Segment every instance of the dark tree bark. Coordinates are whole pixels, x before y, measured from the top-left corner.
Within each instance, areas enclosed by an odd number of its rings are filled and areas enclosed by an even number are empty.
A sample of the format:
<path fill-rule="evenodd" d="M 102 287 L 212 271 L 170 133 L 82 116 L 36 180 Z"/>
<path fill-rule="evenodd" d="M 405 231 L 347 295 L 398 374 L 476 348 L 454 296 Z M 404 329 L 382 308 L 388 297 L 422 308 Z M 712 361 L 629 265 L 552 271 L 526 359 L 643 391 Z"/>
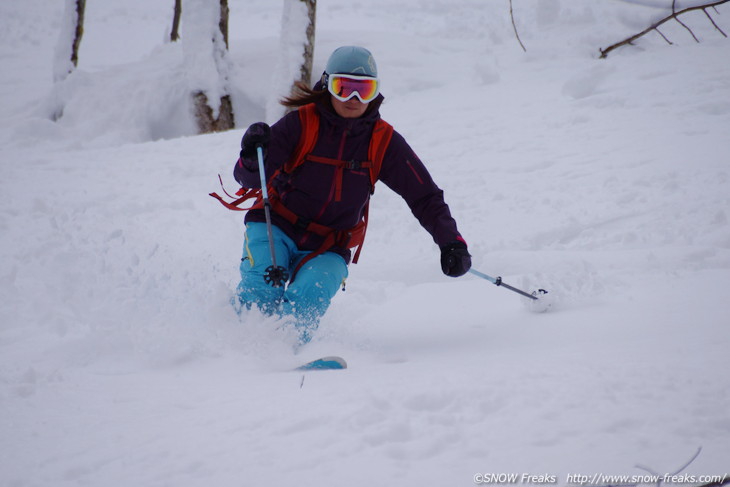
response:
<path fill-rule="evenodd" d="M 71 61 L 74 67 L 78 66 L 78 52 L 81 40 L 83 36 L 83 30 L 85 7 L 86 0 L 76 0 L 76 26 L 72 48 Z"/>
<path fill-rule="evenodd" d="M 182 0 L 175 0 L 173 20 L 172 28 L 170 36 L 170 41 L 175 42 L 180 39 L 179 30 L 181 16 L 182 10 Z"/>
<path fill-rule="evenodd" d="M 207 133 L 225 131 L 235 127 L 235 123 L 232 105 L 230 95 L 225 95 L 221 98 L 218 116 L 214 117 L 213 111 L 208 101 L 208 97 L 201 91 L 194 93 L 193 98 L 195 109 L 195 116 L 198 123 L 199 133 Z"/>
<path fill-rule="evenodd" d="M 63 84 L 68 77 L 78 66 L 79 50 L 84 30 L 84 17 L 86 0 L 66 0 L 63 21 L 54 59 L 53 68 L 54 91 L 55 105 L 49 115 L 51 120 L 57 121 L 63 116 L 65 104 L 58 88 Z"/>
<path fill-rule="evenodd" d="M 299 0 L 306 4 L 308 13 L 309 21 L 306 31 L 306 41 L 303 61 L 300 70 L 300 80 L 306 84 L 311 85 L 313 59 L 314 53 L 316 22 L 316 0 Z"/>
<path fill-rule="evenodd" d="M 229 17 L 229 13 L 228 0 L 220 0 L 220 11 L 221 11 L 219 24 L 219 28 L 223 36 L 226 48 L 227 49 L 229 48 L 228 33 Z"/>

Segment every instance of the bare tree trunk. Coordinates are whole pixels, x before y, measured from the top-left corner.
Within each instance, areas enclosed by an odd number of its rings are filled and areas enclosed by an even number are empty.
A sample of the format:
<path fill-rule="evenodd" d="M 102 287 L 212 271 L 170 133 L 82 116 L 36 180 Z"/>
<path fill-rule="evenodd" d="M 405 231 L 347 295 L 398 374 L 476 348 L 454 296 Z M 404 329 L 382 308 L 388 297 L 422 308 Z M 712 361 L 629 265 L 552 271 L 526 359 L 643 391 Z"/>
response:
<path fill-rule="evenodd" d="M 179 28 L 182 9 L 182 0 L 175 0 L 173 21 L 170 39 L 171 42 L 176 42 L 180 37 L 179 32 Z"/>
<path fill-rule="evenodd" d="M 223 36 L 224 41 L 226 49 L 229 49 L 228 33 L 229 17 L 229 13 L 228 0 L 220 0 L 220 15 L 219 28 Z"/>
<path fill-rule="evenodd" d="M 83 34 L 83 30 L 85 7 L 86 0 L 76 0 L 76 14 L 77 18 L 72 47 L 71 61 L 74 67 L 78 67 L 78 51 Z"/>
<path fill-rule="evenodd" d="M 209 12 L 207 2 L 217 3 L 218 20 L 215 26 L 204 26 L 203 30 L 195 34 L 199 37 L 192 39 L 187 34 L 182 43 L 189 42 L 195 44 L 193 51 L 207 58 L 204 65 L 216 70 L 219 83 L 214 86 L 209 85 L 204 76 L 197 81 L 192 93 L 194 115 L 198 126 L 199 133 L 205 133 L 229 130 L 235 127 L 235 122 L 231 98 L 227 88 L 228 80 L 227 52 L 228 48 L 228 25 L 229 9 L 227 0 L 197 0 L 192 11 L 187 10 L 186 20 L 195 22 L 199 20 L 197 14 L 203 12 Z M 220 100 L 210 100 L 207 93 L 216 93 Z M 205 32 L 213 32 L 211 37 L 204 36 Z M 200 69 L 197 64 L 191 69 Z M 210 43 L 209 47 L 204 43 Z M 213 109 L 217 105 L 218 110 Z"/>
<path fill-rule="evenodd" d="M 221 98 L 218 118 L 214 122 L 214 131 L 223 131 L 231 129 L 235 127 L 235 122 L 230 94 L 225 94 Z M 229 39 L 228 35 L 229 17 L 229 13 L 228 0 L 220 0 L 220 15 L 219 28 L 222 34 L 226 51 L 229 49 Z"/>
<path fill-rule="evenodd" d="M 300 81 L 310 86 L 311 84 L 313 59 L 314 53 L 316 22 L 316 0 L 299 0 L 306 4 L 309 21 L 306 31 L 306 41 L 304 49 L 304 55 L 302 64 L 300 70 Z M 294 94 L 294 88 L 292 85 L 292 94 Z"/>
<path fill-rule="evenodd" d="M 56 122 L 63 116 L 65 104 L 62 87 L 69 76 L 75 70 L 78 65 L 80 43 L 83 36 L 84 13 L 86 0 L 64 0 L 64 11 L 58 40 L 56 45 L 53 62 L 53 78 L 54 82 L 53 99 L 53 106 L 50 110 L 49 117 Z"/>
<path fill-rule="evenodd" d="M 55 82 L 63 82 L 74 70 L 78 64 L 78 54 L 83 32 L 85 4 L 85 0 L 65 0 L 64 14 L 61 24 L 61 28 L 55 52 L 53 70 L 53 77 Z"/>
<path fill-rule="evenodd" d="M 272 96 L 266 101 L 266 119 L 273 121 L 277 120 L 292 108 L 282 107 L 279 100 L 297 93 L 296 85 L 299 81 L 311 87 L 316 25 L 316 8 L 317 0 L 284 0 L 283 5 L 279 44 L 280 48 L 276 65 L 272 79 Z"/>

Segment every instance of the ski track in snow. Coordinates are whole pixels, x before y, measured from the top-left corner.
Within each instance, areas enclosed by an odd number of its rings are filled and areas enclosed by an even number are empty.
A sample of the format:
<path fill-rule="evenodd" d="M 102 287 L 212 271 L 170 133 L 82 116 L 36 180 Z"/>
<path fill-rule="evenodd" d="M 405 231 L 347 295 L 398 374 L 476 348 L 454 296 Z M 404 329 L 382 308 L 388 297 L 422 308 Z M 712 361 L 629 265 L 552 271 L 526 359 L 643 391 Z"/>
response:
<path fill-rule="evenodd" d="M 598 50 L 647 26 L 659 10 L 625 2 L 513 2 L 526 54 L 515 41 L 507 6 L 469 1 L 381 0 L 349 5 L 319 2 L 314 72 L 320 72 L 332 48 L 349 43 L 367 44 L 378 60 L 386 100 L 381 113 L 408 139 L 441 186 L 473 254 L 475 268 L 523 289 L 547 288 L 557 301 L 547 314 L 528 313 L 520 297 L 472 275 L 453 280 L 440 274 L 437 250 L 397 195 L 379 185 L 373 200 L 370 225 L 360 264 L 351 267 L 346 291 L 336 296 L 314 342 L 295 355 L 278 323 L 251 311 L 238 318 L 228 303 L 237 282 L 242 236 L 241 217 L 222 208 L 206 194 L 217 189 L 217 173 L 234 190 L 230 174 L 244 126 L 263 118 L 276 63 L 281 1 L 231 2 L 231 69 L 239 130 L 195 137 L 179 104 L 184 89 L 179 46 L 161 44 L 172 6 L 89 4 L 79 69 L 61 92 L 51 89 L 53 57 L 63 6 L 31 0 L 0 5 L 0 108 L 0 196 L 0 485 L 217 486 L 266 485 L 472 485 L 478 472 L 549 474 L 565 486 L 568 474 L 642 474 L 641 464 L 661 473 L 673 472 L 703 448 L 684 474 L 727 474 L 730 445 L 730 383 L 727 366 L 730 266 L 730 137 L 730 45 L 700 13 L 685 19 L 703 42 L 696 44 L 681 26 L 665 26 L 673 46 L 651 35 L 598 61 Z M 299 373 L 290 370 L 308 359 L 333 353 L 348 359 L 347 371 Z M 68 102 L 58 123 L 47 119 L 60 98 Z M 720 6 L 716 20 L 727 33 L 730 9 Z"/>

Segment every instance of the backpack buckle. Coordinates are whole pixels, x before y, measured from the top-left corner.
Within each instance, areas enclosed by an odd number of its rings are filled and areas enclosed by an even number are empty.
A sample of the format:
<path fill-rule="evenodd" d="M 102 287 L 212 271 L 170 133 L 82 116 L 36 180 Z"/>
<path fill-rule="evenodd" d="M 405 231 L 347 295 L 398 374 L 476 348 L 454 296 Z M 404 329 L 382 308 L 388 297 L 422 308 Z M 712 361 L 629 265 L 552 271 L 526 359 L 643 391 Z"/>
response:
<path fill-rule="evenodd" d="M 354 170 L 359 170 L 363 168 L 362 162 L 353 160 L 346 162 L 345 166 L 347 169 Z"/>
<path fill-rule="evenodd" d="M 298 216 L 296 221 L 294 224 L 295 228 L 302 231 L 307 231 L 307 229 L 312 220 L 304 218 Z"/>
<path fill-rule="evenodd" d="M 341 231 L 338 231 L 335 238 L 335 245 L 341 248 L 346 249 L 350 247 L 350 242 L 352 238 L 352 232 L 345 230 Z"/>

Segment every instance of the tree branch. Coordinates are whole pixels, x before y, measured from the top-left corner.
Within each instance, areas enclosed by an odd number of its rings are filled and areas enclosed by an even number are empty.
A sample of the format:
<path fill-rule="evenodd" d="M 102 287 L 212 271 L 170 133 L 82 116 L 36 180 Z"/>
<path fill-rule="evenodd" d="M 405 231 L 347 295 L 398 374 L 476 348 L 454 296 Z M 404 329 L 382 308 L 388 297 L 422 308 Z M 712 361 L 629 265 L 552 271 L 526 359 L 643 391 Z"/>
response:
<path fill-rule="evenodd" d="M 650 32 L 655 31 L 659 32 L 657 28 L 668 21 L 674 19 L 687 29 L 698 43 L 699 41 L 692 31 L 683 23 L 677 17 L 688 12 L 698 10 L 703 10 L 709 16 L 705 10 L 710 7 L 714 8 L 722 4 L 726 3 L 730 0 L 719 0 L 707 4 L 690 7 L 677 11 L 675 9 L 676 0 L 672 1 L 672 13 L 664 18 L 651 25 L 642 31 L 634 35 L 603 49 L 598 48 L 601 53 L 600 58 L 606 58 L 609 53 L 615 49 L 622 46 L 632 44 L 632 42 Z M 713 21 L 712 22 L 721 33 L 727 37 Z M 663 35 L 662 36 L 669 42 Z"/>
<path fill-rule="evenodd" d="M 524 52 L 526 52 L 526 49 L 519 36 L 515 22 L 514 16 L 513 13 L 512 0 L 509 0 L 510 12 L 511 19 L 514 31 L 517 39 Z"/>
<path fill-rule="evenodd" d="M 653 29 L 670 45 L 673 45 L 673 43 L 657 28 Z"/>
<path fill-rule="evenodd" d="M 698 43 L 700 42 L 698 38 L 697 38 L 692 30 L 685 24 L 681 21 L 679 19 L 676 15 L 674 18 L 674 19 L 691 34 L 695 41 Z"/>
<path fill-rule="evenodd" d="M 78 53 L 80 44 L 84 31 L 84 21 L 86 0 L 76 0 L 76 22 L 72 47 L 71 61 L 75 68 L 78 64 Z"/>
<path fill-rule="evenodd" d="M 170 36 L 170 41 L 175 42 L 180 39 L 179 32 L 180 20 L 181 16 L 182 6 L 182 0 L 175 0 L 173 20 L 172 28 Z"/>
<path fill-rule="evenodd" d="M 726 33 L 716 24 L 714 20 L 707 11 L 707 9 L 703 9 L 703 11 L 713 25 L 723 36 L 727 38 L 728 37 Z M 716 8 L 715 11 L 717 12 Z"/>

